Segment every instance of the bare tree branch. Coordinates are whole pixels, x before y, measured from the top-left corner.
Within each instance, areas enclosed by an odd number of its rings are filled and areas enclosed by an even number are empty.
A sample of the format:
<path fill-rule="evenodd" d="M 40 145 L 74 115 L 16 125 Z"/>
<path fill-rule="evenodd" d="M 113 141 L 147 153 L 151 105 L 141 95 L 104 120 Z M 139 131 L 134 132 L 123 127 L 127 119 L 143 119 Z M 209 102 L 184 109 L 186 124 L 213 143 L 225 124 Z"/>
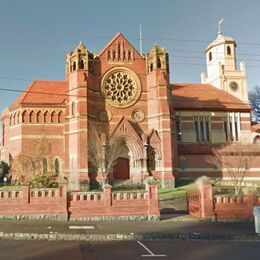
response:
<path fill-rule="evenodd" d="M 53 159 L 51 155 L 51 145 L 48 140 L 44 135 L 42 138 L 37 141 L 33 144 L 29 153 L 20 153 L 12 160 L 11 164 L 11 168 L 9 172 L 8 176 L 12 181 L 12 183 L 17 184 L 22 184 L 27 182 L 31 180 L 35 176 L 44 173 L 45 170 L 44 163 L 46 163 L 48 172 L 53 172 L 54 168 L 54 163 Z"/>
<path fill-rule="evenodd" d="M 107 182 L 108 176 L 111 171 L 112 171 L 117 159 L 122 156 L 124 149 L 125 142 L 122 138 L 116 139 L 103 132 L 98 130 L 93 124 L 89 130 L 88 156 L 88 159 L 92 166 L 102 173 L 103 183 Z"/>
<path fill-rule="evenodd" d="M 216 167 L 223 172 L 227 173 L 227 174 L 231 181 L 233 185 L 235 190 L 235 194 L 238 195 L 241 189 L 242 184 L 246 175 L 248 174 L 251 167 L 253 166 L 256 159 L 260 152 L 260 147 L 255 144 L 243 144 L 237 143 L 235 144 L 230 144 L 224 145 L 218 148 L 213 149 L 213 155 L 208 157 L 207 161 L 212 164 Z"/>
<path fill-rule="evenodd" d="M 260 88 L 259 86 L 255 86 L 255 88 L 251 91 L 249 93 L 249 99 L 252 109 L 252 118 L 254 122 L 260 122 Z"/>

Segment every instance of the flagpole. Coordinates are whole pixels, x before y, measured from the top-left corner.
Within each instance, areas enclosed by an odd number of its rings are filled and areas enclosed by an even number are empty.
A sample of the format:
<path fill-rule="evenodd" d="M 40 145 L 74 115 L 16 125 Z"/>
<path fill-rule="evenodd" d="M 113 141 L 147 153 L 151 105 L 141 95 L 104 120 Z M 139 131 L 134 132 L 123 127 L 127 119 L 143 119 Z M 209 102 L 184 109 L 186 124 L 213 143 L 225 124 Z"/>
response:
<path fill-rule="evenodd" d="M 140 23 L 139 28 L 139 35 L 140 39 L 139 37 L 140 41 L 140 53 L 142 56 L 142 28 Z"/>

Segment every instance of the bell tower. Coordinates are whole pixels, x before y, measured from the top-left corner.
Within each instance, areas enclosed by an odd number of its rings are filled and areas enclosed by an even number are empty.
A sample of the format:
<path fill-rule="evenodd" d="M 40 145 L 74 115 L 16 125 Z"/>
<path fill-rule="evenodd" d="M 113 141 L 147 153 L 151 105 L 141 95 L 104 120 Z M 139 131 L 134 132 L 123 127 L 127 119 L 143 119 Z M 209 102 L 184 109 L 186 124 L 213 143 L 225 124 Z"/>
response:
<path fill-rule="evenodd" d="M 66 146 L 68 147 L 68 151 L 66 155 L 66 167 L 69 179 L 69 188 L 75 190 L 79 190 L 79 179 L 86 181 L 88 180 L 88 140 L 87 136 L 88 122 L 87 99 L 88 93 L 87 89 L 89 76 L 93 71 L 93 55 L 87 49 L 81 41 L 74 51 L 67 53 L 66 66 L 66 79 L 68 82 L 68 98 L 66 112 L 66 117 L 67 121 L 65 134 L 66 138 Z"/>
<path fill-rule="evenodd" d="M 246 66 L 244 62 L 240 62 L 239 68 L 237 68 L 236 63 L 236 44 L 235 40 L 230 37 L 225 36 L 219 31 L 217 38 L 213 42 L 209 44 L 205 51 L 206 57 L 207 73 L 201 73 L 201 79 L 202 83 L 206 83 L 211 84 L 216 87 L 229 93 L 245 102 L 248 102 Z"/>
<path fill-rule="evenodd" d="M 171 93 L 169 81 L 168 54 L 165 49 L 158 46 L 159 45 L 154 45 L 146 56 L 147 72 L 147 81 L 148 91 L 147 95 L 148 109 L 148 129 L 155 129 L 158 133 L 162 145 L 161 148 L 162 153 L 158 171 L 161 176 L 157 176 L 162 180 L 162 187 L 174 187 L 174 179 L 173 170 L 175 166 L 176 155 L 175 148 L 173 128 L 172 127 L 173 115 L 170 110 L 171 104 Z"/>
<path fill-rule="evenodd" d="M 148 72 L 152 72 L 154 70 L 163 70 L 168 73 L 167 74 L 168 76 L 169 70 L 168 57 L 168 53 L 167 53 L 165 48 L 161 48 L 157 45 L 153 45 L 153 46 L 150 51 L 147 55 L 147 68 Z"/>

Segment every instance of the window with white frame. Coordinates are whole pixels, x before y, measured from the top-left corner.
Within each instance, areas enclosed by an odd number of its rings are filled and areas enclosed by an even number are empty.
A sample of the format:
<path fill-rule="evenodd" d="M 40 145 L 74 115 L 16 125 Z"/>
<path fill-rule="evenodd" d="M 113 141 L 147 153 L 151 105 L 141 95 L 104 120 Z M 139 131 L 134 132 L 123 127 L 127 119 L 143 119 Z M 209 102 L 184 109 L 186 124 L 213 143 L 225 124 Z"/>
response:
<path fill-rule="evenodd" d="M 196 135 L 196 141 L 201 142 L 209 142 L 210 140 L 210 120 L 209 116 L 194 116 L 194 127 Z"/>
<path fill-rule="evenodd" d="M 240 123 L 240 114 L 235 112 L 231 112 L 233 113 L 229 113 L 229 115 L 225 118 L 224 119 L 224 124 L 225 140 L 228 141 L 239 141 Z"/>

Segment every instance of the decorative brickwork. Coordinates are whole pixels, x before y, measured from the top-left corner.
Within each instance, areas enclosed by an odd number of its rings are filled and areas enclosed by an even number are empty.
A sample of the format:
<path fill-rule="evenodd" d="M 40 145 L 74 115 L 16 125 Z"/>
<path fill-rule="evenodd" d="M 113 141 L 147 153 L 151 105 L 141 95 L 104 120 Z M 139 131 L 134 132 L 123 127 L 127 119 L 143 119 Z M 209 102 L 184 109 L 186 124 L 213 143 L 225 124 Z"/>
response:
<path fill-rule="evenodd" d="M 15 217 L 19 219 L 29 218 L 39 219 L 37 218 L 66 220 L 70 219 L 72 220 L 95 219 L 106 217 L 114 217 L 115 219 L 119 217 L 126 217 L 129 219 L 159 219 L 160 217 L 158 200 L 157 187 L 156 185 L 148 185 L 146 188 L 146 192 L 141 192 L 123 193 L 125 192 L 112 193 L 110 188 L 105 188 L 102 193 L 71 193 L 67 194 L 66 187 L 63 186 L 58 189 L 48 189 L 30 190 L 27 186 L 20 189 L 5 191 L 0 191 L 0 218 L 6 218 Z"/>
<path fill-rule="evenodd" d="M 0 159 L 8 162 L 20 153 L 28 153 L 34 142 L 44 136 L 51 142 L 52 148 L 51 156 L 59 161 L 59 180 L 68 180 L 70 190 L 78 191 L 82 183 L 86 186 L 100 182 L 102 174 L 90 164 L 88 156 L 90 135 L 88 130 L 94 125 L 101 132 L 115 140 L 122 139 L 125 145 L 124 154 L 117 160 L 116 165 L 109 175 L 110 181 L 128 178 L 133 182 L 142 183 L 147 176 L 153 176 L 159 179 L 161 187 L 173 187 L 177 175 L 181 177 L 194 178 L 205 174 L 216 177 L 222 177 L 222 171 L 206 162 L 206 157 L 211 154 L 212 148 L 221 143 L 234 142 L 252 142 L 257 139 L 256 134 L 251 133 L 250 116 L 250 108 L 245 101 L 246 95 L 246 74 L 244 64 L 239 73 L 243 80 L 243 84 L 239 86 L 240 94 L 236 95 L 236 91 L 225 91 L 223 87 L 219 88 L 209 84 L 169 83 L 169 56 L 165 48 L 154 44 L 146 55 L 140 54 L 120 32 L 97 54 L 91 53 L 82 42 L 72 51 L 67 53 L 65 69 L 66 73 L 64 81 L 53 81 L 35 80 L 2 114 L 2 146 L 0 150 Z M 250 177 L 259 177 L 259 168 L 255 167 L 250 172 Z M 231 48 L 233 65 L 235 59 L 233 49 Z M 229 75 L 230 82 L 236 80 Z M 214 63 L 214 54 L 211 61 Z"/>

